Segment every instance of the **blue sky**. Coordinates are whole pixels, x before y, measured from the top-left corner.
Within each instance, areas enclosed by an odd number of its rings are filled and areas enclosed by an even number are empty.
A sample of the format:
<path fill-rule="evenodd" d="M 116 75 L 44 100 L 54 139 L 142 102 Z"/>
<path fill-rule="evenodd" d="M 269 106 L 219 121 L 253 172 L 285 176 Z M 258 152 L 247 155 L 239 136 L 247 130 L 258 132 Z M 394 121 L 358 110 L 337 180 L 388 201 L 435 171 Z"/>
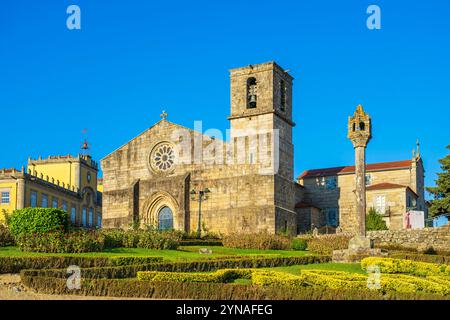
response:
<path fill-rule="evenodd" d="M 450 117 L 450 4 L 449 0 L 419 1 L 389 0 L 319 1 L 143 1 L 60 0 L 32 1 L 15 0 L 2 3 L 0 7 L 0 95 L 2 146 L 0 153 L 0 167 L 21 167 L 29 156 L 35 157 L 62 154 L 77 154 L 83 137 L 82 130 L 87 128 L 94 158 L 100 159 L 156 122 L 163 108 L 169 113 L 168 120 L 190 127 L 195 120 L 203 120 L 203 128 L 229 128 L 229 69 L 246 65 L 275 60 L 295 77 L 294 94 L 294 115 L 295 175 L 306 169 L 353 164 L 353 149 L 346 137 L 347 118 L 360 102 L 373 118 L 373 138 L 367 150 L 368 162 L 391 161 L 409 159 L 417 138 L 421 139 L 421 148 L 426 170 L 426 185 L 432 185 L 439 168 L 438 159 L 445 156 L 450 139 L 449 121 Z M 366 26 L 366 9 L 371 3 L 381 7 L 382 30 L 369 30 Z M 81 30 L 67 30 L 66 25 L 66 9 L 71 3 L 81 7 Z"/>

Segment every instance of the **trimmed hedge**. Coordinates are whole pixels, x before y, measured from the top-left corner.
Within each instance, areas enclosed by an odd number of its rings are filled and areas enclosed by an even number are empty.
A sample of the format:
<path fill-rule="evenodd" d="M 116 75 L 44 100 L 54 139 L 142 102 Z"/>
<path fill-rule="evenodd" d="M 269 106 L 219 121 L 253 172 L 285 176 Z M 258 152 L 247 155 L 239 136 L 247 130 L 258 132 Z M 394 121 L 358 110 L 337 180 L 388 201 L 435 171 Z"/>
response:
<path fill-rule="evenodd" d="M 144 271 L 138 272 L 137 276 L 138 280 L 145 281 L 168 282 L 170 281 L 175 282 L 180 282 L 223 283 L 227 283 L 237 279 L 250 279 L 255 271 L 252 269 L 222 269 L 216 271 L 212 273 L 190 273 L 170 272 L 148 271 Z"/>
<path fill-rule="evenodd" d="M 183 240 L 180 242 L 180 246 L 206 246 L 204 247 L 211 246 L 223 246 L 223 244 L 221 240 L 203 240 L 197 239 L 199 240 L 193 239 L 192 240 L 186 239 L 188 240 Z"/>
<path fill-rule="evenodd" d="M 165 299 L 223 300 L 427 300 L 441 300 L 450 298 L 434 294 L 389 292 L 385 294 L 374 290 L 359 290 L 319 288 L 312 287 L 304 288 L 289 288 L 253 286 L 232 284 L 212 283 L 161 282 L 140 281 L 133 279 L 82 279 L 80 290 L 69 290 L 65 279 L 43 277 L 23 276 L 22 280 L 25 285 L 41 293 L 56 294 L 70 294 L 96 296 L 125 297 L 136 298 Z"/>
<path fill-rule="evenodd" d="M 52 253 L 76 253 L 99 252 L 103 251 L 104 245 L 104 237 L 98 231 L 78 230 L 77 231 L 63 232 L 51 232 L 43 234 L 22 234 L 16 237 L 16 243 L 22 251 Z"/>
<path fill-rule="evenodd" d="M 409 274 L 417 276 L 441 276 L 445 275 L 450 276 L 450 266 L 443 264 L 437 264 L 407 260 L 389 258 L 370 257 L 364 258 L 361 262 L 361 267 L 365 270 L 367 270 L 368 266 L 375 265 L 379 267 L 381 273 L 396 274 L 398 273 Z"/>
<path fill-rule="evenodd" d="M 401 259 L 417 261 L 424 262 L 440 264 L 450 264 L 450 258 L 449 256 L 441 255 L 429 255 L 425 254 L 407 253 L 408 252 L 403 253 L 399 252 L 401 253 L 393 253 L 389 254 L 389 257 L 397 259 Z"/>
<path fill-rule="evenodd" d="M 219 259 L 208 259 L 193 261 L 172 262 L 132 265 L 120 267 L 109 267 L 85 268 L 81 270 L 83 278 L 106 278 L 111 279 L 136 278 L 138 271 L 154 271 L 177 272 L 203 272 L 214 271 L 220 269 L 243 268 L 261 268 L 322 263 L 331 261 L 331 256 L 304 256 L 300 257 L 282 257 L 260 258 L 249 258 Z M 56 277 L 61 278 L 66 277 L 66 270 L 49 269 L 47 270 L 22 270 L 21 274 L 23 277 L 30 276 Z"/>
<path fill-rule="evenodd" d="M 329 234 L 331 235 L 321 235 L 317 237 L 313 237 L 307 240 L 308 250 L 315 253 L 320 254 L 332 254 L 334 250 L 338 250 L 347 249 L 349 243 L 350 237 L 345 235 Z"/>
<path fill-rule="evenodd" d="M 257 233 L 233 233 L 223 236 L 223 243 L 224 247 L 243 249 L 275 250 L 287 250 L 291 249 L 291 240 L 287 237 L 279 235 L 272 234 L 267 232 L 261 232 Z"/>
<path fill-rule="evenodd" d="M 156 230 L 133 230 L 111 229 L 106 229 L 101 231 L 101 233 L 105 238 L 104 242 L 105 248 L 115 248 L 119 247 L 132 248 L 160 249 L 161 250 L 176 250 L 180 244 L 183 235 L 178 231 L 165 231 L 161 232 Z"/>
<path fill-rule="evenodd" d="M 0 274 L 13 273 L 18 273 L 22 270 L 27 269 L 49 269 L 66 268 L 71 265 L 76 265 L 82 268 L 86 268 L 114 266 L 121 266 L 137 264 L 159 263 L 163 261 L 163 258 L 159 257 L 141 257 L 127 256 L 105 257 L 90 257 L 68 256 L 46 256 L 44 257 L 0 257 Z"/>

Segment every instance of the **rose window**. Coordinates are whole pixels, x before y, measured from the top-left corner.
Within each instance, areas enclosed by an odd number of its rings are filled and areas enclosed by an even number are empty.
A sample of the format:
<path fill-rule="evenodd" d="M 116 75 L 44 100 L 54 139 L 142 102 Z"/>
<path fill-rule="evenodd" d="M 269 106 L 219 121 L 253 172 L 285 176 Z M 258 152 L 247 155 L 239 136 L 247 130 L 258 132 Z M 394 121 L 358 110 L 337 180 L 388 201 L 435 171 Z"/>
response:
<path fill-rule="evenodd" d="M 156 171 L 166 172 L 171 169 L 172 169 L 174 165 L 175 157 L 174 151 L 172 145 L 168 143 L 161 143 L 154 148 L 151 155 L 151 160 L 150 158 L 152 168 Z"/>

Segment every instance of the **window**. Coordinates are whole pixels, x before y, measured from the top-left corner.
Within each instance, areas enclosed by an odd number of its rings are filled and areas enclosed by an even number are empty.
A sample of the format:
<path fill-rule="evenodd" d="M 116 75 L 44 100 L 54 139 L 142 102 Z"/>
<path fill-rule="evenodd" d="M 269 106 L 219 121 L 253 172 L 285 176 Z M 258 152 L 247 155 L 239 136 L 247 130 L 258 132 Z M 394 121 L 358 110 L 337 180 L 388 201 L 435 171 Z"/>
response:
<path fill-rule="evenodd" d="M 286 88 L 285 83 L 282 79 L 279 84 L 280 88 L 280 109 L 281 111 L 285 111 L 286 103 Z"/>
<path fill-rule="evenodd" d="M 48 206 L 48 196 L 46 194 L 42 194 L 41 203 L 41 207 L 43 208 L 47 208 Z"/>
<path fill-rule="evenodd" d="M 52 203 L 52 208 L 58 208 L 58 199 L 57 198 L 53 198 Z"/>
<path fill-rule="evenodd" d="M 1 194 L 1 204 L 10 204 L 10 192 L 8 191 L 2 191 Z"/>
<path fill-rule="evenodd" d="M 66 201 L 62 201 L 62 210 L 66 211 L 67 213 L 68 209 L 68 206 Z"/>
<path fill-rule="evenodd" d="M 316 185 L 320 187 L 324 187 L 325 185 L 325 177 L 317 177 L 316 180 Z"/>
<path fill-rule="evenodd" d="M 97 216 L 97 227 L 101 228 L 102 224 L 102 217 L 100 213 L 98 213 Z"/>
<path fill-rule="evenodd" d="M 172 210 L 168 207 L 164 207 L 160 210 L 158 218 L 158 226 L 159 230 L 169 230 L 173 229 L 173 215 Z"/>
<path fill-rule="evenodd" d="M 30 207 L 37 207 L 37 192 L 35 191 L 31 191 L 30 196 Z"/>
<path fill-rule="evenodd" d="M 326 189 L 331 190 L 333 190 L 337 188 L 337 177 L 333 176 L 335 177 L 326 177 L 325 181 L 325 185 Z"/>
<path fill-rule="evenodd" d="M 76 208 L 73 206 L 72 205 L 71 212 L 71 221 L 74 225 L 76 222 Z"/>
<path fill-rule="evenodd" d="M 365 177 L 365 182 L 366 186 L 368 186 L 372 184 L 372 175 L 370 174 L 366 174 Z"/>
<path fill-rule="evenodd" d="M 91 227 L 93 226 L 93 208 L 89 208 L 89 213 L 88 226 Z"/>
<path fill-rule="evenodd" d="M 82 226 L 85 227 L 86 227 L 86 221 L 87 211 L 86 207 L 83 207 L 82 212 Z"/>
<path fill-rule="evenodd" d="M 91 174 L 89 171 L 87 174 L 87 182 L 90 183 L 91 181 Z"/>
<path fill-rule="evenodd" d="M 252 77 L 247 79 L 247 108 L 256 108 L 257 104 L 257 83 L 256 78 Z"/>
<path fill-rule="evenodd" d="M 325 212 L 326 225 L 331 226 L 337 227 L 339 225 L 339 221 L 338 208 L 327 208 L 324 210 Z"/>
<path fill-rule="evenodd" d="M 374 202 L 375 202 L 374 205 L 375 208 L 379 214 L 384 215 L 386 212 L 386 197 L 383 195 L 378 195 L 377 197 L 376 195 Z"/>

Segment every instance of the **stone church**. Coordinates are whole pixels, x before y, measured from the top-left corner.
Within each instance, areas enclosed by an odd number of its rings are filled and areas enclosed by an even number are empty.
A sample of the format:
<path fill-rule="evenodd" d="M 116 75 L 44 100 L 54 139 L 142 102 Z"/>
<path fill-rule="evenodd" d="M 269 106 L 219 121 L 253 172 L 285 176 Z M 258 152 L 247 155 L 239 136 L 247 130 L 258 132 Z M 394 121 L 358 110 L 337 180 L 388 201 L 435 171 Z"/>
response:
<path fill-rule="evenodd" d="M 296 194 L 302 189 L 294 180 L 293 172 L 292 115 L 292 78 L 289 73 L 273 62 L 230 70 L 231 88 L 230 140 L 226 142 L 216 136 L 205 135 L 168 121 L 163 113 L 163 119 L 137 137 L 104 158 L 101 162 L 103 173 L 103 227 L 120 227 L 136 221 L 163 229 L 171 227 L 189 232 L 206 231 L 225 233 L 234 232 L 256 232 L 260 231 L 297 233 L 297 218 L 295 210 Z"/>
<path fill-rule="evenodd" d="M 293 79 L 288 72 L 274 62 L 269 62 L 230 70 L 231 110 L 229 117 L 230 129 L 225 140 L 221 132 L 193 130 L 168 121 L 164 111 L 160 121 L 104 158 L 101 162 L 103 173 L 103 226 L 107 228 L 126 226 L 134 222 L 152 226 L 159 229 L 175 229 L 191 232 L 208 231 L 225 234 L 232 232 L 246 232 L 250 233 L 262 231 L 295 234 L 328 224 L 335 227 L 341 222 L 346 230 L 351 231 L 356 227 L 352 217 L 353 205 L 353 180 L 350 175 L 341 175 L 345 170 L 305 173 L 295 181 L 293 174 L 293 156 L 292 129 L 295 125 L 292 118 L 292 91 Z M 423 189 L 402 185 L 407 179 L 398 179 L 397 184 L 390 189 L 401 193 L 400 198 L 412 191 L 412 196 L 423 199 Z M 376 183 L 389 183 L 389 172 L 384 175 L 377 173 Z M 327 184 L 316 179 L 331 180 L 338 187 L 328 188 Z M 348 191 L 345 202 L 339 203 L 341 191 Z M 413 173 L 422 177 L 410 180 L 423 181 L 423 169 Z M 320 196 L 329 193 L 333 201 L 328 201 Z M 341 180 L 350 186 L 340 186 Z"/>

